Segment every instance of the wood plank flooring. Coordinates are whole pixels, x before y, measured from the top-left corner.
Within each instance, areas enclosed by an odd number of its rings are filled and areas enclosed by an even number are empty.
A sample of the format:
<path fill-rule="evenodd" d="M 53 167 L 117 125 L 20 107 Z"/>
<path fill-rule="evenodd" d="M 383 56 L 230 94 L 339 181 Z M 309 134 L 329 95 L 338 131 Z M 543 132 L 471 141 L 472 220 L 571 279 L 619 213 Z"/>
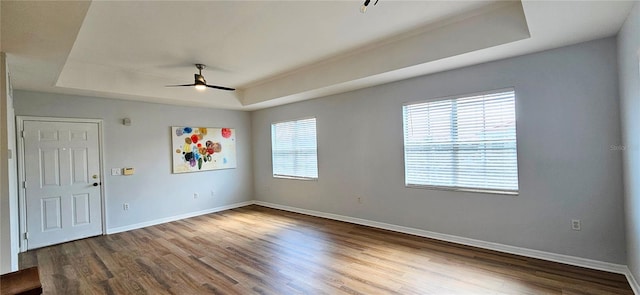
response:
<path fill-rule="evenodd" d="M 262 207 L 254 205 L 117 234 L 86 239 L 26 252 L 20 255 L 21 268 L 39 265 L 44 294 L 633 294 L 624 276 L 449 243 L 383 230 Z"/>

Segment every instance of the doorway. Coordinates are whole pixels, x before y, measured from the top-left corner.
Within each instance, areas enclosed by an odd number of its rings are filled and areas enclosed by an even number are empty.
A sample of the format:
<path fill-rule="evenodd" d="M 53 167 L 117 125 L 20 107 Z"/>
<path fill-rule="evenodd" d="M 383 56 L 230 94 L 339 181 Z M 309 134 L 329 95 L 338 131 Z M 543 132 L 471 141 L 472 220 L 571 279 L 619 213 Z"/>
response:
<path fill-rule="evenodd" d="M 104 204 L 102 179 L 102 121 L 90 119 L 47 118 L 18 116 L 20 187 L 20 202 L 21 250 L 24 251 L 103 234 L 104 230 Z"/>

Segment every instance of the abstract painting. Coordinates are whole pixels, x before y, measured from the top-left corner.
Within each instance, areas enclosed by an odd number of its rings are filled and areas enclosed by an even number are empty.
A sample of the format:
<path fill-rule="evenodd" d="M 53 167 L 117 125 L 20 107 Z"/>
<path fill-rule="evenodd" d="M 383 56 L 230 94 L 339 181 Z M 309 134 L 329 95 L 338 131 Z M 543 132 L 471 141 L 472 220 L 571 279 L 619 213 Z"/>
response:
<path fill-rule="evenodd" d="M 223 169 L 236 168 L 236 144 L 235 129 L 231 128 L 191 127 L 171 127 L 173 151 L 173 173 L 181 173 Z"/>

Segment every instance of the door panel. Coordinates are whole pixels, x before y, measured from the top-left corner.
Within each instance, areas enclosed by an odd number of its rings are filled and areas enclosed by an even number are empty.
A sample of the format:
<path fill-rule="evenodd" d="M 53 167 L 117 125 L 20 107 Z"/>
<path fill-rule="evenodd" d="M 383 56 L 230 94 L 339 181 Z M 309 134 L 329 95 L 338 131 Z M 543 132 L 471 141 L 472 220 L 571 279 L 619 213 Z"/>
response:
<path fill-rule="evenodd" d="M 83 130 L 70 130 L 70 141 L 86 141 L 88 137 L 87 136 L 87 132 Z"/>
<path fill-rule="evenodd" d="M 39 141 L 58 141 L 59 139 L 59 135 L 57 130 L 39 130 L 38 133 Z"/>
<path fill-rule="evenodd" d="M 100 182 L 98 123 L 47 122 L 43 121 L 24 121 L 25 189 L 27 231 L 28 233 L 27 248 L 31 249 L 102 234 L 102 208 Z"/>
<path fill-rule="evenodd" d="M 90 221 L 90 198 L 89 194 L 77 194 L 73 196 L 73 208 L 72 212 L 74 213 L 73 216 L 72 225 L 74 226 L 88 224 Z"/>
<path fill-rule="evenodd" d="M 44 150 L 40 149 L 40 162 L 41 166 L 40 170 L 41 178 L 41 187 L 50 186 L 60 186 L 59 149 L 54 149 Z"/>
<path fill-rule="evenodd" d="M 41 209 L 43 217 L 42 220 L 43 221 L 42 228 L 43 231 L 52 231 L 61 229 L 62 223 L 61 201 L 61 197 L 52 197 L 48 198 L 42 198 L 42 202 Z"/>
<path fill-rule="evenodd" d="M 86 148 L 84 149 L 71 149 L 71 155 L 72 155 L 71 159 L 72 163 L 71 162 L 72 171 L 71 169 L 72 176 L 72 180 L 73 184 L 85 184 L 89 183 L 88 173 L 88 167 L 87 156 L 88 152 Z"/>

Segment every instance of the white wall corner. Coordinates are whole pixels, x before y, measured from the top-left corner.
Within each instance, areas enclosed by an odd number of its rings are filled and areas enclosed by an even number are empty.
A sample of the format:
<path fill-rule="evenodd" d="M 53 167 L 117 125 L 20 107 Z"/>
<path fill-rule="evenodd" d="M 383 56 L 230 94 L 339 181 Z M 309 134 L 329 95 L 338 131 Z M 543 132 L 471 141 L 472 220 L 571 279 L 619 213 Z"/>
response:
<path fill-rule="evenodd" d="M 0 212 L 0 258 L 0 273 L 6 273 L 18 270 L 17 221 L 17 185 L 16 159 L 13 155 L 9 156 L 9 150 L 15 150 L 15 141 L 14 110 L 6 56 L 5 52 L 0 52 L 0 149 L 0 156 L 2 167 L 0 167 Z"/>

